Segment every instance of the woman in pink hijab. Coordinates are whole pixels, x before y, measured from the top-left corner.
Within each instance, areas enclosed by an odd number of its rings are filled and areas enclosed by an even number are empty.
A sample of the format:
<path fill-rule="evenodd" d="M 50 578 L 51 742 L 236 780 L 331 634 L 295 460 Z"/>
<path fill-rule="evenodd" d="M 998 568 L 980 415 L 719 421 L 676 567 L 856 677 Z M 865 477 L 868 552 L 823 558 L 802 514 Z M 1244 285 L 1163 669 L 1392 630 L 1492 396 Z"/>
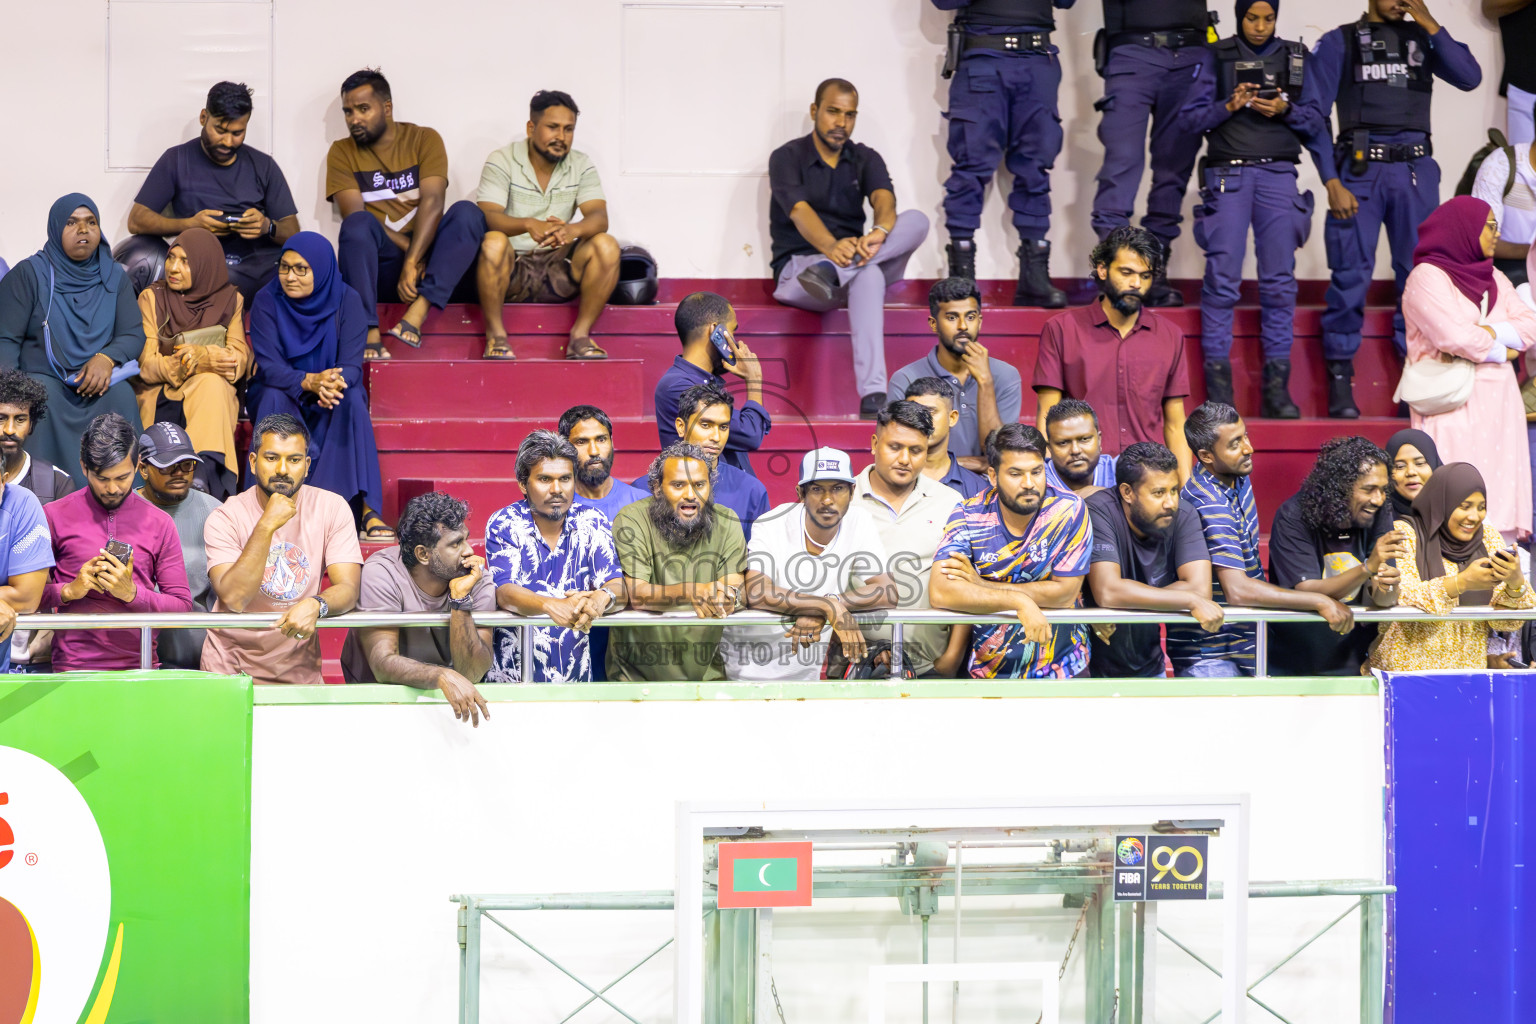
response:
<path fill-rule="evenodd" d="M 1412 414 L 1412 425 L 1430 435 L 1445 463 L 1466 462 L 1476 467 L 1488 483 L 1489 520 L 1508 542 L 1531 531 L 1532 522 L 1531 468 L 1524 409 L 1513 362 L 1536 343 L 1536 312 L 1521 302 L 1508 278 L 1494 267 L 1492 257 L 1499 230 L 1487 202 L 1460 195 L 1439 206 L 1420 226 L 1414 264 L 1402 295 L 1409 361 L 1463 359 L 1475 364 L 1472 396 L 1458 408 L 1433 415 Z"/>

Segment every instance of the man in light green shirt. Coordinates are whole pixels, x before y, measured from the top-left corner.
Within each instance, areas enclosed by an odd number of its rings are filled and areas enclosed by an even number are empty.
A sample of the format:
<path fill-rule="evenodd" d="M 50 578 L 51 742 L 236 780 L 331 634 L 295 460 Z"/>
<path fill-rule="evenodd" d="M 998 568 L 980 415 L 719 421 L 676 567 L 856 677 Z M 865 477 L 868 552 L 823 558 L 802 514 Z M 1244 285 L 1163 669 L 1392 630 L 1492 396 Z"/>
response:
<path fill-rule="evenodd" d="M 579 295 L 579 308 L 566 348 L 567 359 L 602 359 L 607 355 L 589 334 L 618 281 L 620 248 L 608 231 L 608 215 L 598 173 L 588 156 L 571 148 L 579 111 L 574 100 L 564 91 L 539 91 L 532 99 L 526 137 L 490 154 L 483 169 L 476 199 L 486 218 L 487 230 L 481 248 L 477 282 L 486 324 L 486 359 L 512 359 L 502 314 L 505 302 L 565 302 Z"/>

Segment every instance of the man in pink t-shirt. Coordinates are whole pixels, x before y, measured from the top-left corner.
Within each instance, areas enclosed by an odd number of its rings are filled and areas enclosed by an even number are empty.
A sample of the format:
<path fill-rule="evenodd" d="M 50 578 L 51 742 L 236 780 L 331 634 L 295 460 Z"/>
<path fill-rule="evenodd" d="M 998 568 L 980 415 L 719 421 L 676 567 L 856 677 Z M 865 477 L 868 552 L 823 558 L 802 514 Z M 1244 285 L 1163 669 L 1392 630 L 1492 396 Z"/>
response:
<path fill-rule="evenodd" d="M 317 619 L 353 610 L 358 597 L 362 558 L 352 513 L 345 501 L 332 492 L 302 484 L 310 468 L 307 433 L 301 422 L 285 413 L 264 417 L 255 428 L 249 464 L 257 485 L 228 500 L 207 519 L 205 533 L 209 577 L 217 597 L 214 612 L 283 613 L 272 629 L 209 629 L 201 666 L 204 671 L 248 675 L 257 683 L 321 684 L 320 647 L 315 628 Z M 322 576 L 329 576 L 330 586 L 321 591 Z"/>

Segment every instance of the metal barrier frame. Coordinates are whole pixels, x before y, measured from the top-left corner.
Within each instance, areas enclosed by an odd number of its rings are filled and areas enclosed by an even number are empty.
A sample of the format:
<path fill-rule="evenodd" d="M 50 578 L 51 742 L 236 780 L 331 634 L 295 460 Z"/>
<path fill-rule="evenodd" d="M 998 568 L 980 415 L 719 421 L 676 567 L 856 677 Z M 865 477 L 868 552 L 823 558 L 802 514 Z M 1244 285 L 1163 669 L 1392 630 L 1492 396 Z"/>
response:
<path fill-rule="evenodd" d="M 1096 1007 L 1110 998 L 1114 1018 L 1139 1024 L 1146 1014 L 1146 925 L 1220 978 L 1221 972 L 1156 923 L 1155 904 L 1115 904 L 1102 898 L 1108 884 L 1082 875 L 1033 882 L 1001 879 L 970 883 L 974 892 L 996 895 L 1050 891 L 1088 899 L 1083 908 L 1088 930 L 1083 946 L 1085 985 Z M 557 1023 L 566 1024 L 597 1000 L 634 1024 L 641 1022 L 608 999 L 607 992 L 674 943 L 671 936 L 601 988 L 593 987 L 492 913 L 546 910 L 635 910 L 670 911 L 675 908 L 673 890 L 512 895 L 454 894 L 460 970 L 459 1024 L 479 1024 L 483 919 L 491 921 L 590 994 Z M 1249 882 L 1249 899 L 1356 896 L 1354 903 L 1245 987 L 1246 998 L 1285 1024 L 1293 1024 L 1274 1007 L 1254 995 L 1252 991 L 1357 909 L 1361 913 L 1359 957 L 1359 1024 L 1382 1024 L 1384 1012 L 1384 912 L 1386 899 L 1396 888 L 1365 878 L 1315 881 Z M 778 1004 L 771 978 L 771 954 L 764 948 L 771 935 L 771 911 L 718 911 L 706 893 L 704 914 L 716 937 L 717 973 L 730 976 L 706 998 L 729 1024 L 760 1020 Z M 816 898 L 899 895 L 898 889 L 913 888 L 912 881 L 894 876 L 885 886 L 866 884 L 850 889 L 833 870 L 814 871 L 813 893 Z M 954 896 L 956 917 L 960 916 L 959 862 L 954 870 L 890 872 L 931 876 L 925 881 L 935 894 Z M 770 967 L 768 990 L 762 992 L 762 961 Z M 1224 898 L 1224 886 L 1214 882 L 1210 898 Z M 1210 1024 L 1221 1015 L 1217 1010 L 1201 1023 Z M 922 925 L 926 941 L 928 921 L 924 915 Z"/>
<path fill-rule="evenodd" d="M 140 667 L 147 670 L 153 666 L 152 630 L 168 628 L 265 629 L 276 624 L 281 614 L 192 612 L 176 613 L 97 613 L 29 613 L 17 617 L 17 630 L 132 629 L 140 631 Z M 1015 615 L 978 615 L 937 610 L 896 609 L 884 612 L 861 613 L 854 616 L 862 625 L 893 625 L 893 678 L 899 678 L 901 645 L 904 625 L 1010 624 L 1019 622 Z M 789 625 L 794 620 L 768 612 L 739 611 L 723 619 L 701 619 L 689 612 L 662 613 L 623 611 L 600 618 L 600 626 L 616 628 L 653 628 L 687 622 L 702 625 Z M 1536 609 L 1459 608 L 1448 613 L 1433 614 L 1399 607 L 1388 609 L 1353 609 L 1356 623 L 1512 620 L 1536 620 Z M 1044 616 L 1054 624 L 1193 624 L 1188 615 L 1091 608 L 1044 610 Z M 1230 607 L 1226 609 L 1226 622 L 1257 624 L 1255 678 L 1268 678 L 1268 623 L 1323 623 L 1321 617 L 1312 613 Z M 446 613 L 388 613 L 354 612 L 316 621 L 317 628 L 447 626 L 451 616 Z M 506 627 L 522 629 L 522 650 L 532 650 L 532 629 L 558 625 L 545 616 L 525 616 L 499 611 L 474 614 L 476 624 L 485 628 Z"/>

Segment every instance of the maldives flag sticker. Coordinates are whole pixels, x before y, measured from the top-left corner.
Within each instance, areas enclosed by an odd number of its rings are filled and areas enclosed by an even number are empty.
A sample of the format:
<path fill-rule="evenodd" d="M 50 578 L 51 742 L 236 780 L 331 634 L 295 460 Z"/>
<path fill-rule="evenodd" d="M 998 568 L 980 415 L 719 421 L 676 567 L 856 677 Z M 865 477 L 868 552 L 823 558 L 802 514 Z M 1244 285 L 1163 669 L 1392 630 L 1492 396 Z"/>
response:
<path fill-rule="evenodd" d="M 811 880 L 812 842 L 771 843 L 753 842 L 718 843 L 719 881 L 717 904 L 722 909 L 789 907 L 811 906 Z"/>

